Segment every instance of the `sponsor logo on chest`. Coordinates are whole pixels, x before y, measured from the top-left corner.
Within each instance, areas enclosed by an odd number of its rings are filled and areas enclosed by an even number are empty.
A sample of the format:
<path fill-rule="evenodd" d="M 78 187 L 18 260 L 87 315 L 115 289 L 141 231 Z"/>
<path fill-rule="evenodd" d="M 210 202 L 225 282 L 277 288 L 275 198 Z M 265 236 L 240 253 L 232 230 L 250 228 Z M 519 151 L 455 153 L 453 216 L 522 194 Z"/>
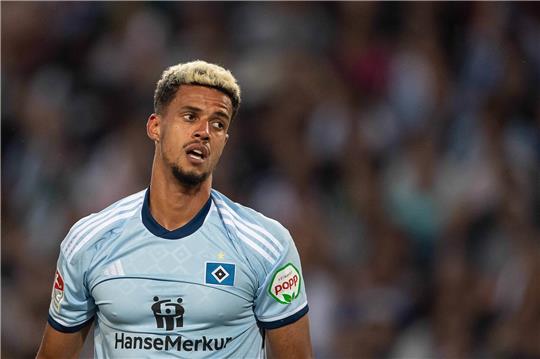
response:
<path fill-rule="evenodd" d="M 182 298 L 162 298 L 154 296 L 150 308 L 154 316 L 156 323 L 156 327 L 168 333 L 162 336 L 141 334 L 135 335 L 132 333 L 114 332 L 114 348 L 117 350 L 137 350 L 168 351 L 207 352 L 224 350 L 234 337 L 209 337 L 204 335 L 199 338 L 190 338 L 173 332 L 184 326 L 183 319 L 185 314 L 185 310 Z"/>
<path fill-rule="evenodd" d="M 160 300 L 159 296 L 154 296 L 153 299 L 154 302 L 151 307 L 156 323 L 157 328 L 164 328 L 168 331 L 172 330 L 176 327 L 183 327 L 183 320 L 185 309 L 181 304 L 183 300 L 182 298 L 176 298 L 175 300 L 169 299 L 164 299 Z"/>

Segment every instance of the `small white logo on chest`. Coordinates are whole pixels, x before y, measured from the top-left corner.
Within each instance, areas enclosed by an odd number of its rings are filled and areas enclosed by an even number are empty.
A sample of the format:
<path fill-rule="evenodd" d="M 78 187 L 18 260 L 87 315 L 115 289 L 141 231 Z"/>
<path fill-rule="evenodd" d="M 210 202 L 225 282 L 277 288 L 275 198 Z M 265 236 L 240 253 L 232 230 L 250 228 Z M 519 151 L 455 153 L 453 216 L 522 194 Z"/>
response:
<path fill-rule="evenodd" d="M 125 275 L 125 273 L 122 264 L 120 260 L 117 260 L 109 265 L 104 271 L 103 274 L 112 276 L 119 275 Z"/>

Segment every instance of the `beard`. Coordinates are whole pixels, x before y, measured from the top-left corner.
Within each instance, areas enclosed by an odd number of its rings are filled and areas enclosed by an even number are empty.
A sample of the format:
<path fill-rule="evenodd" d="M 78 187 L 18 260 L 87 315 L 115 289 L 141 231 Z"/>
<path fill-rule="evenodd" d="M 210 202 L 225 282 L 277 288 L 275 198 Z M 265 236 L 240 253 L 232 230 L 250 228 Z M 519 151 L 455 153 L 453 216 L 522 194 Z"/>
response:
<path fill-rule="evenodd" d="M 209 177 L 209 173 L 196 174 L 191 172 L 187 172 L 182 169 L 176 165 L 171 166 L 173 175 L 181 185 L 189 189 L 194 189 L 200 186 L 202 182 L 203 182 Z"/>

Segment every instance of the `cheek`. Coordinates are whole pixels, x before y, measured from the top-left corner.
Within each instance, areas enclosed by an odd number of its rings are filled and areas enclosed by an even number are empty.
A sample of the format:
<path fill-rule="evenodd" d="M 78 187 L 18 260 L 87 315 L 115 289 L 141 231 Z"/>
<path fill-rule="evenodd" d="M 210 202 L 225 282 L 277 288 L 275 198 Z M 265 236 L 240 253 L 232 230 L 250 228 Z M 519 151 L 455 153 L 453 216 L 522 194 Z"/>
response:
<path fill-rule="evenodd" d="M 216 145 L 216 150 L 215 154 L 216 156 L 216 160 L 220 158 L 224 149 L 226 142 L 227 141 L 220 141 L 219 145 L 217 147 Z"/>
<path fill-rule="evenodd" d="M 166 126 L 162 132 L 162 140 L 168 144 L 169 145 L 176 146 L 182 142 L 183 138 L 183 136 L 182 136 L 184 132 L 182 128 L 178 125 L 174 124 L 175 125 Z"/>
<path fill-rule="evenodd" d="M 170 159 L 175 159 L 179 156 L 181 148 L 182 148 L 180 134 L 181 132 L 173 127 L 169 128 L 165 128 L 161 133 L 161 146 L 164 156 Z"/>

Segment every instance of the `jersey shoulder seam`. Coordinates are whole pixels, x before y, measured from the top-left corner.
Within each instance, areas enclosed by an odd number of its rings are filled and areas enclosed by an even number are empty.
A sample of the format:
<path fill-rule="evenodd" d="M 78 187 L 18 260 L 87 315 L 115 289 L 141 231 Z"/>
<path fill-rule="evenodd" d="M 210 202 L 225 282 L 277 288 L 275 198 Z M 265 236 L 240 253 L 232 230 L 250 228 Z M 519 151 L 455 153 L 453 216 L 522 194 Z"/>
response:
<path fill-rule="evenodd" d="M 225 196 L 214 190 L 213 189 L 214 200 L 217 207 L 228 230 L 252 252 L 263 258 L 273 267 L 287 251 L 290 244 L 290 233 L 277 221 L 265 216 L 253 209 L 232 201 Z"/>
<path fill-rule="evenodd" d="M 69 261 L 83 248 L 101 238 L 106 234 L 121 227 L 126 221 L 140 210 L 144 197 L 144 190 L 124 198 L 116 202 L 99 212 L 87 216 L 78 221 L 74 224 L 61 244 L 61 251 L 68 261 Z"/>

